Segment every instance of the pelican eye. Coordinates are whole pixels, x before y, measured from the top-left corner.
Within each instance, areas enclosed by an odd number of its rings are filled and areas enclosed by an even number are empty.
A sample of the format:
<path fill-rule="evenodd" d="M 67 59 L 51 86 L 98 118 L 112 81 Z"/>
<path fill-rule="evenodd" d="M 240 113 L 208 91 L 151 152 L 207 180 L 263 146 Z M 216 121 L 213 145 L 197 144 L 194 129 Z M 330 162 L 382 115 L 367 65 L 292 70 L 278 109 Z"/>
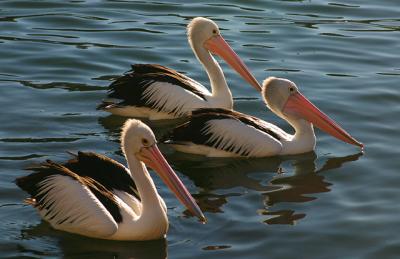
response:
<path fill-rule="evenodd" d="M 217 30 L 215 28 L 213 31 L 213 34 L 217 34 Z"/>
<path fill-rule="evenodd" d="M 149 142 L 147 139 L 143 138 L 142 140 L 142 144 L 145 146 L 148 146 Z"/>
<path fill-rule="evenodd" d="M 294 87 L 289 87 L 289 90 L 292 94 L 295 90 Z"/>

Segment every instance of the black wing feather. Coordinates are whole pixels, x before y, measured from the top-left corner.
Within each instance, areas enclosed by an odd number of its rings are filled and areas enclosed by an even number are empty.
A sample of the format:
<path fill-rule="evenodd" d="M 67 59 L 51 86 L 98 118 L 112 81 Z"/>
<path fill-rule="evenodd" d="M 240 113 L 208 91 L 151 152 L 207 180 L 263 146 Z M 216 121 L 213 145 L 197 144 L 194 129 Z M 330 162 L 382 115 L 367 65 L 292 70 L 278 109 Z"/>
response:
<path fill-rule="evenodd" d="M 224 109 L 222 108 L 201 108 L 203 109 L 198 109 L 192 112 L 192 116 L 197 116 L 201 117 L 208 116 L 207 114 L 211 115 L 212 116 L 217 116 L 222 119 L 223 118 L 227 118 L 227 117 L 236 119 L 242 122 L 243 123 L 253 127 L 259 130 L 268 134 L 277 140 L 281 140 L 282 138 L 279 133 L 275 132 L 273 129 L 268 127 L 264 124 L 262 122 L 259 118 L 241 113 L 236 111 Z"/>
<path fill-rule="evenodd" d="M 131 176 L 127 173 L 126 168 L 119 163 L 105 156 L 96 153 L 90 152 L 78 152 L 78 154 L 73 156 L 75 157 L 63 165 L 80 176 L 86 176 L 91 178 L 100 183 L 109 191 L 118 190 L 123 191 L 129 194 L 134 196 L 140 200 L 137 190 L 136 186 Z"/>
<path fill-rule="evenodd" d="M 122 216 L 119 209 L 118 204 L 113 194 L 97 181 L 89 177 L 84 176 L 80 176 L 61 164 L 56 163 L 50 160 L 48 160 L 37 166 L 29 168 L 27 169 L 35 171 L 32 174 L 22 177 L 16 179 L 16 183 L 20 188 L 29 193 L 31 197 L 35 199 L 35 205 L 41 209 L 47 209 L 50 214 L 54 203 L 47 204 L 45 208 L 44 207 L 44 199 L 41 199 L 48 193 L 40 193 L 41 183 L 49 177 L 53 175 L 60 175 L 69 177 L 83 185 L 87 186 L 90 190 L 99 200 L 110 213 L 116 222 L 118 223 L 122 222 Z M 59 224 L 69 219 L 65 218 Z"/>
<path fill-rule="evenodd" d="M 195 144 L 213 147 L 218 146 L 220 140 L 215 140 L 211 141 L 212 137 L 212 133 L 206 133 L 202 130 L 207 126 L 207 122 L 212 120 L 227 119 L 231 119 L 236 120 L 253 127 L 268 134 L 277 140 L 281 140 L 282 138 L 279 133 L 276 132 L 262 124 L 260 119 L 238 112 L 220 108 L 204 108 L 193 111 L 188 121 L 176 127 L 170 132 L 162 138 L 162 141 L 168 143 L 178 143 L 191 142 Z M 234 146 L 226 146 L 223 150 L 231 153 L 234 149 Z M 249 154 L 242 153 L 238 155 L 245 156 Z"/>
<path fill-rule="evenodd" d="M 153 83 L 158 81 L 161 82 L 167 82 L 181 87 L 195 94 L 204 100 L 205 100 L 204 93 L 193 87 L 191 83 L 192 80 L 186 76 L 172 69 L 156 64 L 132 64 L 132 69 L 122 76 L 116 79 L 109 87 L 108 97 L 121 100 L 120 102 L 114 105 L 121 106 L 130 105 L 140 107 L 145 107 L 154 108 L 156 104 L 148 101 L 143 95 L 146 89 Z M 102 109 L 110 105 L 110 102 L 105 101 L 97 107 L 98 109 Z"/>

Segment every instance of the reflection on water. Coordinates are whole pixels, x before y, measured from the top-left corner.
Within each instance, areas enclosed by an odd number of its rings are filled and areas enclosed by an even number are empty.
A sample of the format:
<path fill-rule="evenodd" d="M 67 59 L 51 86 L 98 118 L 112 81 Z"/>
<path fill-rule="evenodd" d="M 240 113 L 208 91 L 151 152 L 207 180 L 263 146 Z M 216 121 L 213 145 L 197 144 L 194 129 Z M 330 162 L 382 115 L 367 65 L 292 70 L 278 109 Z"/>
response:
<path fill-rule="evenodd" d="M 227 198 L 233 196 L 239 196 L 243 194 L 235 192 L 226 194 L 216 194 L 215 190 L 230 189 L 237 187 L 242 187 L 259 192 L 263 197 L 264 201 L 257 213 L 268 217 L 263 221 L 268 224 L 294 224 L 295 221 L 305 217 L 305 214 L 296 214 L 294 210 L 274 210 L 274 206 L 279 203 L 288 202 L 299 203 L 313 201 L 316 197 L 308 195 L 331 191 L 328 187 L 333 185 L 326 181 L 324 176 L 320 173 L 333 169 L 340 168 L 344 163 L 358 160 L 362 153 L 341 157 L 327 158 L 323 165 L 318 169 L 316 165 L 317 155 L 313 152 L 295 156 L 278 157 L 253 159 L 215 159 L 201 158 L 197 156 L 182 154 L 175 155 L 169 157 L 169 161 L 173 164 L 176 169 L 190 178 L 202 190 L 195 196 L 204 212 L 223 213 L 222 206 L 228 203 Z M 282 169 L 281 165 L 290 163 L 289 169 Z"/>
<path fill-rule="evenodd" d="M 294 174 L 290 176 L 284 176 L 275 178 L 270 181 L 270 185 L 282 187 L 273 191 L 267 191 L 263 193 L 265 209 L 260 210 L 260 214 L 271 216 L 263 222 L 270 224 L 293 224 L 297 220 L 305 217 L 305 214 L 297 214 L 292 210 L 273 211 L 273 206 L 282 202 L 294 202 L 298 203 L 303 202 L 308 202 L 316 199 L 316 197 L 310 196 L 307 194 L 315 194 L 330 191 L 329 187 L 333 184 L 326 181 L 324 176 L 319 173 L 333 169 L 340 168 L 344 163 L 358 160 L 362 153 L 341 157 L 328 158 L 324 163 L 322 167 L 318 169 L 315 164 L 316 158 L 308 160 L 295 160 L 293 164 L 294 168 Z"/>
<path fill-rule="evenodd" d="M 55 230 L 51 228 L 49 224 L 45 222 L 42 222 L 38 225 L 21 230 L 20 240 L 43 239 L 51 238 L 56 241 L 60 253 L 63 257 L 70 258 L 127 258 L 156 259 L 167 258 L 167 243 L 166 239 L 150 241 L 133 242 L 129 241 L 115 241 L 94 239 Z M 49 254 L 41 250 L 35 250 L 35 248 L 27 247 L 21 245 L 18 250 L 22 253 L 39 256 L 54 256 L 54 254 Z"/>

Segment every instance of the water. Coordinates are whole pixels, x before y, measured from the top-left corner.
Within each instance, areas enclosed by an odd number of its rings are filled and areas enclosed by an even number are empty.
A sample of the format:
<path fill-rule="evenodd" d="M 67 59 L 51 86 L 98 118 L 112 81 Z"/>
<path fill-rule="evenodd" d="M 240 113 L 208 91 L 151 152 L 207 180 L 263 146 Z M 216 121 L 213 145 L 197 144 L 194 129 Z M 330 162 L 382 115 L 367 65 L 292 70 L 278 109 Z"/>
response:
<path fill-rule="evenodd" d="M 166 2 L 128 1 L 0 1 L 0 102 L 2 109 L 0 120 L 0 258 L 52 258 L 63 257 L 86 258 L 196 258 L 396 258 L 400 254 L 398 173 L 400 152 L 398 135 L 400 106 L 399 80 L 400 76 L 400 8 L 395 0 L 371 1 L 264 1 L 224 0 L 190 3 L 183 1 Z M 289 157 L 248 160 L 212 160 L 176 154 L 164 148 L 169 160 L 200 204 L 209 220 L 208 224 L 202 225 L 184 213 L 183 208 L 156 176 L 156 183 L 169 208 L 170 230 L 166 240 L 150 242 L 116 242 L 91 239 L 52 230 L 32 208 L 23 204 L 26 194 L 15 186 L 14 179 L 28 173 L 22 168 L 45 159 L 61 161 L 69 157 L 64 151 L 92 150 L 122 161 L 118 143 L 119 128 L 124 120 L 94 109 L 105 95 L 110 80 L 128 70 L 131 63 L 158 63 L 180 70 L 208 86 L 207 77 L 198 64 L 187 44 L 185 26 L 194 16 L 209 16 L 219 24 L 225 37 L 260 81 L 269 76 L 285 77 L 295 81 L 306 96 L 366 145 L 364 155 L 355 147 L 340 142 L 317 130 L 318 144 L 315 153 Z M 223 68 L 236 101 L 235 109 L 272 121 L 289 131 L 288 125 L 266 110 L 257 93 L 222 62 Z M 163 125 L 154 125 L 159 131 Z"/>

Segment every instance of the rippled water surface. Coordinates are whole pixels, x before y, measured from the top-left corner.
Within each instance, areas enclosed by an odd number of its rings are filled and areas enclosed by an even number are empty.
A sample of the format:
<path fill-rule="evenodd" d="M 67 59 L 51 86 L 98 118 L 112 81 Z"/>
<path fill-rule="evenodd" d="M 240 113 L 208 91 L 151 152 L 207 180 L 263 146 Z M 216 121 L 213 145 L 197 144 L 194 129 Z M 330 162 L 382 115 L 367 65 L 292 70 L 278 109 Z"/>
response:
<path fill-rule="evenodd" d="M 398 258 L 400 251 L 399 225 L 400 141 L 398 134 L 400 126 L 400 5 L 396 0 L 362 1 L 311 0 L 307 1 L 197 1 L 190 3 L 183 1 L 154 2 L 144 1 L 3 1 L 0 8 L 0 257 L 51 258 L 63 257 L 86 258 L 233 258 Z M 194 16 L 208 16 L 218 23 L 225 38 L 239 54 L 260 81 L 269 76 L 286 77 L 297 83 L 304 94 L 366 145 L 364 155 L 355 147 L 340 142 L 319 131 L 317 150 L 313 153 L 290 157 L 244 160 L 207 159 L 174 153 L 163 147 L 168 159 L 199 202 L 209 221 L 205 226 L 185 214 L 184 209 L 156 176 L 156 183 L 169 208 L 170 230 L 165 240 L 150 242 L 119 242 L 96 240 L 56 231 L 40 220 L 34 209 L 23 204 L 26 194 L 13 184 L 14 178 L 28 174 L 22 168 L 46 159 L 60 161 L 69 158 L 65 151 L 92 150 L 122 161 L 118 141 L 119 129 L 124 119 L 94 109 L 106 93 L 106 88 L 112 79 L 128 70 L 132 63 L 159 63 L 184 72 L 208 86 L 207 78 L 187 44 L 185 26 Z M 288 125 L 266 110 L 257 92 L 221 62 L 234 96 L 236 109 L 269 120 L 290 131 Z M 165 126 L 156 123 L 154 128 L 161 132 Z"/>

